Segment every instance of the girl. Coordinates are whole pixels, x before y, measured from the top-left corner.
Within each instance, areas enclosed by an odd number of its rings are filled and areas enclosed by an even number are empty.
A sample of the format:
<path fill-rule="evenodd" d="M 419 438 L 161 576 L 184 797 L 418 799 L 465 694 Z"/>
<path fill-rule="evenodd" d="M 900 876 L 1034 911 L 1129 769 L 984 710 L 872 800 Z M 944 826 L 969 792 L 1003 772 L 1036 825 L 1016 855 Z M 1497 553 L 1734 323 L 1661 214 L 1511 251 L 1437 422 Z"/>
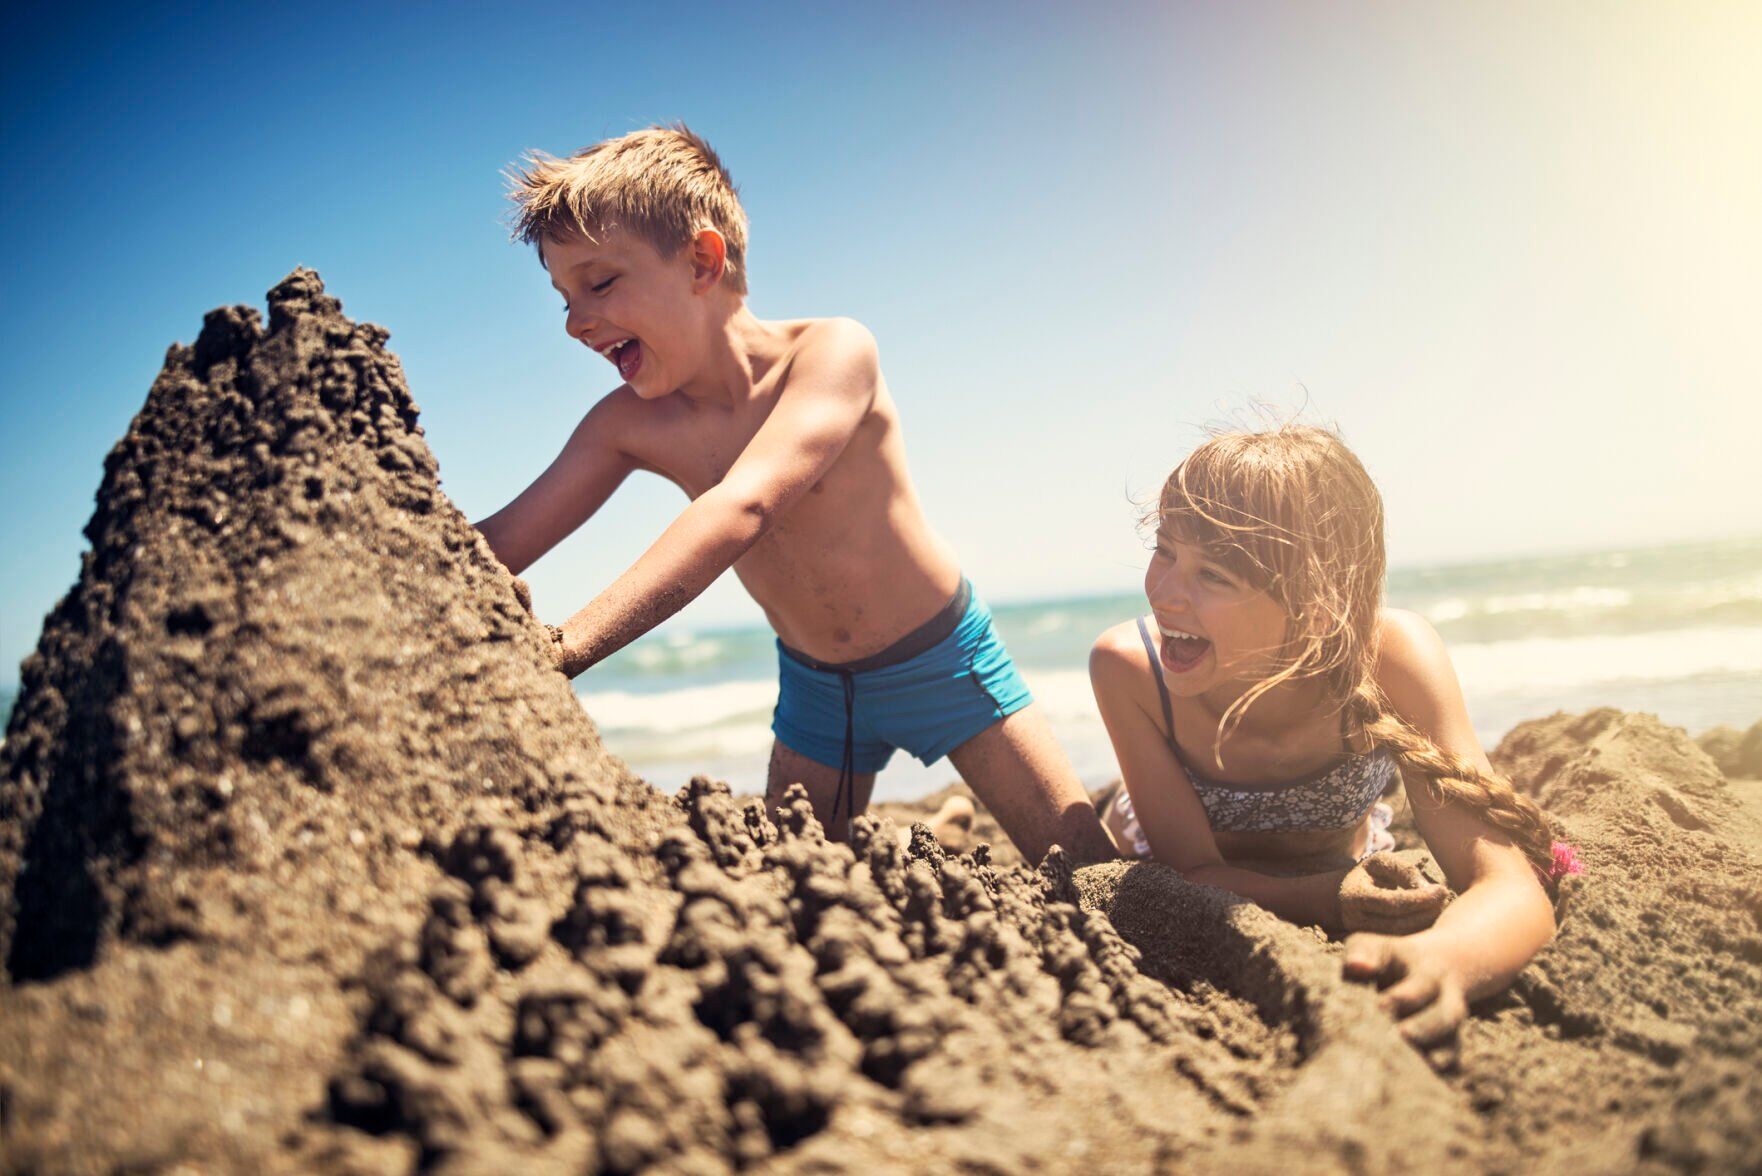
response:
<path fill-rule="evenodd" d="M 1455 1031 L 1472 1001 L 1502 989 L 1552 937 L 1554 909 L 1543 881 L 1556 871 L 1551 827 L 1541 811 L 1494 772 L 1472 729 L 1454 670 L 1439 636 L 1420 616 L 1382 606 L 1385 559 L 1381 497 L 1353 453 L 1330 431 L 1293 424 L 1267 432 L 1221 433 L 1194 451 L 1170 474 L 1159 499 L 1155 548 L 1144 583 L 1152 613 L 1104 632 L 1090 655 L 1093 686 L 1125 784 L 1103 815 L 1121 851 L 1171 865 L 1190 880 L 1234 891 L 1295 922 L 1342 926 L 1341 883 L 1352 867 L 1321 869 L 1303 863 L 1352 861 L 1389 845 L 1386 808 L 1377 801 L 1398 774 L 1405 782 L 1418 829 L 1459 897 L 1424 931 L 1408 936 L 1357 934 L 1345 941 L 1345 972 L 1383 987 L 1380 999 L 1410 1041 L 1431 1043 Z"/>

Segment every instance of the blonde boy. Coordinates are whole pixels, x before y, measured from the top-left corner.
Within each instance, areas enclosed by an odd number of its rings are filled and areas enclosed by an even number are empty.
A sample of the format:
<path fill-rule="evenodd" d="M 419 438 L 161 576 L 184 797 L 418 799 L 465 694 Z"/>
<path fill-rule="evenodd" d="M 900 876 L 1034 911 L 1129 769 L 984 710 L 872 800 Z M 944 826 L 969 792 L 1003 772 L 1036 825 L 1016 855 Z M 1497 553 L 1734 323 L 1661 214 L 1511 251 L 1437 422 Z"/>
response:
<path fill-rule="evenodd" d="M 597 144 L 565 160 L 536 154 L 514 178 L 518 238 L 535 245 L 566 307 L 566 332 L 615 365 L 623 383 L 589 410 L 553 463 L 511 503 L 479 525 L 494 552 L 516 575 L 592 516 L 631 472 L 648 470 L 678 485 L 692 501 L 635 564 L 560 627 L 559 668 L 573 677 L 675 613 L 732 566 L 779 636 L 780 689 L 766 794 L 775 805 L 789 783 L 801 781 L 830 836 L 844 838 L 850 817 L 866 807 L 876 773 L 899 746 L 930 763 L 946 754 L 1026 856 L 1035 861 L 1056 842 L 1084 861 L 1114 856 L 1093 809 L 949 550 L 925 521 L 908 473 L 898 412 L 882 377 L 873 336 L 849 318 L 760 321 L 745 307 L 747 221 L 729 176 L 707 143 L 682 126 L 647 129 Z"/>

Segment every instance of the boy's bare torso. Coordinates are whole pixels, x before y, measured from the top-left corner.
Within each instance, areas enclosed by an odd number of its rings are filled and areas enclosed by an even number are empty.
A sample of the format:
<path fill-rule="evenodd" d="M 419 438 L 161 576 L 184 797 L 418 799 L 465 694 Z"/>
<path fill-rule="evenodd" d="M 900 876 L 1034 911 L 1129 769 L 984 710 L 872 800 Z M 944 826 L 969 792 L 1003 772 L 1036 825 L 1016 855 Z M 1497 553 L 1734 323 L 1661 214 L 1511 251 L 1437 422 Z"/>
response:
<path fill-rule="evenodd" d="M 898 412 L 883 379 L 877 377 L 873 400 L 842 452 L 820 479 L 773 522 L 765 535 L 733 567 L 784 643 L 826 663 L 846 662 L 874 654 L 934 616 L 958 588 L 961 573 L 950 548 L 929 528 L 910 478 Z M 672 481 L 694 500 L 720 482 L 760 429 L 787 384 L 797 348 L 816 320 L 770 323 L 783 334 L 788 350 L 768 363 L 755 357 L 753 396 L 737 405 L 706 404 L 678 393 L 646 402 L 624 387 L 612 393 L 619 446 L 635 465 Z"/>

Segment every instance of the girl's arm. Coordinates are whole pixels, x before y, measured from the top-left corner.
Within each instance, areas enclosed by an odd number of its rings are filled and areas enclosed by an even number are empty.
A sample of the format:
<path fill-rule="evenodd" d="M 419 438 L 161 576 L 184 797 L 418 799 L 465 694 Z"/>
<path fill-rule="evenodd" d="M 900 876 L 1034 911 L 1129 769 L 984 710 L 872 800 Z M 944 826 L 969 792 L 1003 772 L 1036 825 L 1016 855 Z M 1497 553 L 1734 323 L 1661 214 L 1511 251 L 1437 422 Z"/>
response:
<path fill-rule="evenodd" d="M 1174 868 L 1190 881 L 1232 891 L 1291 921 L 1335 927 L 1340 926 L 1339 885 L 1348 870 L 1284 878 L 1226 864 L 1217 847 L 1204 807 L 1186 774 L 1162 735 L 1153 671 L 1133 622 L 1109 629 L 1092 647 L 1089 674 L 1098 705 L 1116 753 L 1123 782 L 1156 861 Z"/>
<path fill-rule="evenodd" d="M 1449 1035 L 1466 1016 L 1468 1003 L 1503 989 L 1551 938 L 1555 929 L 1551 902 L 1524 852 L 1469 805 L 1436 802 L 1425 783 L 1408 775 L 1408 795 L 1419 831 L 1458 895 L 1429 930 L 1402 938 L 1360 933 L 1346 941 L 1346 974 L 1385 985 L 1380 1002 L 1400 1019 L 1400 1029 L 1411 1041 L 1428 1042 Z M 1473 731 L 1460 686 L 1441 639 L 1426 621 L 1411 613 L 1385 609 L 1377 679 L 1395 714 L 1442 750 L 1490 774 L 1493 770 Z"/>

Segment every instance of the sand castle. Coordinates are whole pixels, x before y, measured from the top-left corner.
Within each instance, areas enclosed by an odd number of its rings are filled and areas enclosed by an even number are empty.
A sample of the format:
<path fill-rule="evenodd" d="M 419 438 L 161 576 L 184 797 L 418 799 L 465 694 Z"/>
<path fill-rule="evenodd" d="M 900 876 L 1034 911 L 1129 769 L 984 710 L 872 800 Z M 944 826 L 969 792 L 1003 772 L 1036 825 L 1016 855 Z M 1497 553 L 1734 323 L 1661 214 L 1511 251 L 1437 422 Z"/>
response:
<path fill-rule="evenodd" d="M 850 847 L 829 844 L 799 799 L 776 820 L 709 780 L 660 796 L 603 748 L 503 571 L 443 492 L 385 331 L 351 322 L 308 270 L 270 291 L 268 325 L 246 307 L 212 311 L 193 347 L 173 346 L 144 408 L 108 460 L 79 583 L 46 620 L 0 758 L 0 1170 L 517 1171 L 1074 1170 L 1689 1170 L 1741 1168 L 1762 1154 L 1762 785 L 1732 782 L 1681 732 L 1610 710 L 1525 724 L 1497 755 L 1562 820 L 1590 868 L 1562 885 L 1558 941 L 1465 1028 L 1454 1058 L 1424 1057 L 1401 1042 L 1366 990 L 1341 981 L 1336 944 L 1150 864 L 1002 866 L 983 850 L 951 857 L 920 827 L 904 850 L 881 821 L 860 819 Z"/>

